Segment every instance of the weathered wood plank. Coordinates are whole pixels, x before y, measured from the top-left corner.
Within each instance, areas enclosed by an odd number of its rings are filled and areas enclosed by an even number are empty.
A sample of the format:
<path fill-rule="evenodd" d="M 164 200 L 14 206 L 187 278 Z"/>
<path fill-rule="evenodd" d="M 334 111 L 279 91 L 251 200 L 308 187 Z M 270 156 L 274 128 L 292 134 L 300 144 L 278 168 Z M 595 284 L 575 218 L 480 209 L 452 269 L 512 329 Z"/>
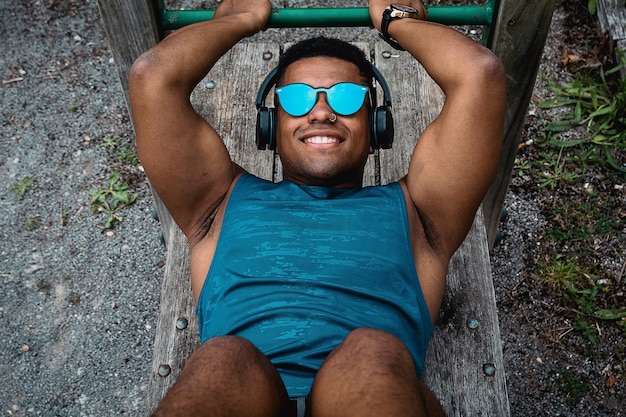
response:
<path fill-rule="evenodd" d="M 431 341 L 425 363 L 425 381 L 442 402 L 448 416 L 490 416 L 509 417 L 510 413 L 497 312 L 489 255 L 482 211 L 479 209 L 469 234 L 450 262 L 446 290 L 435 333 Z"/>
<path fill-rule="evenodd" d="M 265 76 L 276 64 L 280 52 L 277 45 L 258 43 L 240 43 L 220 59 L 204 80 L 199 83 L 192 95 L 192 102 L 196 111 L 211 123 L 223 139 L 234 161 L 250 172 L 264 179 L 273 180 L 274 159 L 272 151 L 258 151 L 255 142 L 256 122 L 257 112 L 255 106 L 256 93 Z"/>
<path fill-rule="evenodd" d="M 626 7 L 624 4 L 623 0 L 597 0 L 597 14 L 600 26 L 601 32 L 608 32 L 611 38 L 615 42 L 622 40 L 626 40 Z"/>
<path fill-rule="evenodd" d="M 168 233 L 169 239 L 167 243 L 168 250 L 161 291 L 161 300 L 159 308 L 153 354 L 153 360 L 148 382 L 148 392 L 146 400 L 146 416 L 151 415 L 172 384 L 177 380 L 178 376 L 190 354 L 197 348 L 199 342 L 197 318 L 195 312 L 195 305 L 191 291 L 189 255 L 187 239 L 177 226 L 172 222 L 172 230 Z"/>
<path fill-rule="evenodd" d="M 489 254 L 482 211 L 478 211 L 469 234 L 450 262 L 445 296 L 436 329 L 430 344 L 425 367 L 425 381 L 441 401 L 448 416 L 495 416 L 504 417 L 510 415 L 503 364 L 495 295 L 493 287 Z M 445 99 L 443 92 L 420 65 L 406 53 L 396 53 L 389 58 L 382 58 L 391 52 L 387 44 L 378 42 L 375 48 L 376 64 L 390 84 L 393 100 L 393 114 L 396 121 L 396 140 L 392 150 L 381 151 L 381 181 L 387 183 L 398 179 L 406 173 L 410 157 L 420 134 L 431 121 L 438 116 Z M 483 366 L 496 371 L 488 377 L 483 371 Z M 471 325 L 478 322 L 478 327 L 470 329 L 467 323 L 471 320 Z"/>
<path fill-rule="evenodd" d="M 159 38 L 151 0 L 128 1 L 124 0 L 98 0 L 98 5 L 116 65 L 119 79 L 129 113 L 130 107 L 128 87 L 128 74 L 132 65 L 139 56 L 158 42 Z M 169 240 L 168 232 L 174 223 L 167 209 L 151 186 L 154 203 L 161 223 L 165 241 Z"/>
<path fill-rule="evenodd" d="M 392 111 L 395 128 L 395 139 L 392 149 L 380 151 L 380 169 L 381 183 L 386 184 L 397 180 L 406 175 L 410 158 L 421 133 L 438 115 L 443 105 L 445 98 L 440 88 L 430 77 L 421 65 L 407 53 L 399 53 L 383 42 L 376 42 L 375 47 L 375 63 L 389 84 L 392 97 Z"/>
<path fill-rule="evenodd" d="M 159 38 L 155 22 L 151 0 L 142 0 L 129 2 L 125 0 L 98 0 L 97 2 L 111 48 L 126 101 L 127 107 L 130 108 L 128 94 L 128 73 L 135 60 L 144 52 L 157 43 Z"/>
<path fill-rule="evenodd" d="M 507 74 L 507 86 L 508 90 L 503 147 L 498 168 L 493 183 L 483 201 L 483 207 L 488 240 L 490 248 L 493 246 L 503 204 L 511 177 L 512 170 L 535 81 L 538 68 L 555 5 L 555 0 L 535 0 L 529 1 L 501 0 L 492 42 L 490 47 L 503 63 Z"/>
<path fill-rule="evenodd" d="M 626 6 L 622 0 L 598 0 L 597 5 L 597 14 L 601 31 L 608 34 L 611 43 L 612 51 L 619 50 L 626 54 Z M 620 72 L 622 79 L 626 79 L 626 68 L 622 68 Z"/>

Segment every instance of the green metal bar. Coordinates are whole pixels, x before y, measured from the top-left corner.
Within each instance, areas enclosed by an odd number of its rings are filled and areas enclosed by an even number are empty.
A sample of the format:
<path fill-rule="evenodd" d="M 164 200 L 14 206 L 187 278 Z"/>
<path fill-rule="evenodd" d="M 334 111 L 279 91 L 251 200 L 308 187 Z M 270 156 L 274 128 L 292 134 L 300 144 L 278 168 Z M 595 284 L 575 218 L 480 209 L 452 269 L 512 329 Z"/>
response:
<path fill-rule="evenodd" d="M 486 5 L 490 10 L 491 20 L 492 18 L 492 23 L 484 28 L 482 35 L 481 42 L 482 45 L 491 48 L 493 47 L 492 43 L 495 30 L 494 22 L 497 20 L 499 11 L 500 3 L 501 0 L 490 0 Z"/>
<path fill-rule="evenodd" d="M 352 8 L 273 8 L 268 24 L 270 28 L 320 27 L 348 27 L 371 26 L 371 22 L 368 7 L 354 7 Z M 428 7 L 428 20 L 447 25 L 478 25 L 489 26 L 493 23 L 494 0 L 482 5 L 432 6 Z M 162 29 L 166 31 L 178 29 L 188 25 L 212 19 L 215 10 L 174 10 L 159 6 L 162 20 Z"/>

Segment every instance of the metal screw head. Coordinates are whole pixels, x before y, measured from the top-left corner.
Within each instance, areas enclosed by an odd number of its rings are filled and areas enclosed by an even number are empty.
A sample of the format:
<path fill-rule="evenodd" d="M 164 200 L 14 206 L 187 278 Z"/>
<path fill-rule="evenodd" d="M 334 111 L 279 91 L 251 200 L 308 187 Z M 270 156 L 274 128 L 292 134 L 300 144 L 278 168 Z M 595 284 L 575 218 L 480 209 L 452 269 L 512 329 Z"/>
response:
<path fill-rule="evenodd" d="M 471 318 L 472 319 L 468 319 L 466 323 L 468 327 L 469 328 L 473 330 L 477 328 L 478 328 L 479 324 L 478 320 Z"/>
<path fill-rule="evenodd" d="M 184 330 L 188 325 L 188 320 L 185 318 L 179 318 L 176 322 L 176 328 L 179 330 Z"/>
<path fill-rule="evenodd" d="M 171 368 L 169 365 L 165 364 L 161 364 L 158 369 L 158 375 L 161 377 L 167 377 L 171 372 Z"/>
<path fill-rule="evenodd" d="M 494 376 L 496 371 L 495 365 L 490 363 L 485 363 L 487 364 L 483 364 L 483 373 L 487 376 Z"/>

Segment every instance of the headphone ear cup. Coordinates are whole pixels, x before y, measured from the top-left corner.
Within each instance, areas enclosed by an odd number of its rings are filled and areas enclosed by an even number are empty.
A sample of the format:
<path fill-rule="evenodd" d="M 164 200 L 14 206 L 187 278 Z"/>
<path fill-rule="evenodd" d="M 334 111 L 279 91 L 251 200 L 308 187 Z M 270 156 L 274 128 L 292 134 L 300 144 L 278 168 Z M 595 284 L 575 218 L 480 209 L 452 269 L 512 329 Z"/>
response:
<path fill-rule="evenodd" d="M 270 150 L 274 150 L 276 145 L 275 142 L 275 109 L 265 107 L 261 107 L 258 111 L 257 115 L 256 136 L 256 140 L 257 150 L 265 150 L 268 146 Z"/>
<path fill-rule="evenodd" d="M 394 125 L 391 110 L 386 106 L 379 106 L 373 110 L 372 121 L 372 147 L 375 149 L 390 149 L 392 146 L 394 138 Z"/>
<path fill-rule="evenodd" d="M 274 151 L 276 148 L 276 108 L 268 108 L 268 125 L 269 123 L 268 131 L 268 135 L 269 139 L 268 144 L 268 149 Z"/>

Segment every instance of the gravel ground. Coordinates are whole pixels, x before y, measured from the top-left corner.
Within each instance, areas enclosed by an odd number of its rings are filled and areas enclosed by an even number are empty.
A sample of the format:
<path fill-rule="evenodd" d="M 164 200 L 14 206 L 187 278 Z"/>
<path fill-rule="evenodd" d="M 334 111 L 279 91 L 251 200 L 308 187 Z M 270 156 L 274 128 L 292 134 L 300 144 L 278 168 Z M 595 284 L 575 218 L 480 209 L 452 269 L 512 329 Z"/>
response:
<path fill-rule="evenodd" d="M 115 151 L 105 145 L 114 139 L 120 144 L 133 143 L 132 129 L 95 1 L 50 0 L 13 2 L 0 0 L 1 77 L 0 196 L 0 309 L 0 381 L 0 414 L 15 416 L 60 416 L 143 415 L 165 251 L 159 240 L 159 224 L 153 219 L 151 198 L 140 170 L 120 163 Z M 499 302 L 503 303 L 501 322 L 512 409 L 514 416 L 622 416 L 624 397 L 602 395 L 586 399 L 582 405 L 570 406 L 560 390 L 545 390 L 565 368 L 568 356 L 544 349 L 513 306 L 508 290 L 524 280 L 525 244 L 543 225 L 535 203 L 511 192 L 506 202 L 511 216 L 504 229 L 506 238 L 494 255 L 494 272 Z M 106 187 L 113 168 L 123 169 L 123 177 L 138 195 L 137 201 L 121 213 L 124 217 L 111 234 L 101 232 L 107 216 L 91 211 L 89 189 Z M 368 29 L 347 29 L 338 34 L 349 40 L 372 35 Z M 290 31 L 290 41 L 307 35 L 305 30 Z M 571 354 L 572 363 L 582 366 L 589 361 Z M 354 3 L 326 2 L 329 7 Z M 276 31 L 260 37 L 282 36 Z"/>
<path fill-rule="evenodd" d="M 1 86 L 0 195 L 0 316 L 2 323 L 0 330 L 0 409 L 1 415 L 94 416 L 126 414 L 136 416 L 142 414 L 158 304 L 160 277 L 159 263 L 165 259 L 164 249 L 158 239 L 159 225 L 151 216 L 151 200 L 144 184 L 140 185 L 138 202 L 123 212 L 124 218 L 111 237 L 101 233 L 104 215 L 91 213 L 89 189 L 106 187 L 111 170 L 110 151 L 99 145 L 106 137 L 130 138 L 131 126 L 95 2 L 0 1 L 0 36 L 3 46 L 0 56 Z M 25 192 L 22 199 L 9 187 L 30 176 L 34 188 Z"/>

